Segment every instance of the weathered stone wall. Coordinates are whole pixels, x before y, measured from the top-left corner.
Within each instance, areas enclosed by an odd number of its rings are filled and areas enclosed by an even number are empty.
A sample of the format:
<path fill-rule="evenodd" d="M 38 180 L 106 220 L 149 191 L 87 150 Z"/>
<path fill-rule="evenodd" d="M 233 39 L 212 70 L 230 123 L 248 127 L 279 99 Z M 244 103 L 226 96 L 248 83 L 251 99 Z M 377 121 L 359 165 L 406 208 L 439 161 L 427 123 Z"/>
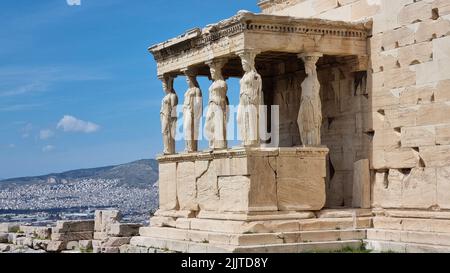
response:
<path fill-rule="evenodd" d="M 368 73 L 368 112 L 356 112 L 356 122 L 363 121 L 362 138 L 342 139 L 358 146 L 365 141 L 366 135 L 371 140 L 368 147 L 362 154 L 370 153 L 370 164 L 372 171 L 372 206 L 386 208 L 429 209 L 450 209 L 450 163 L 450 65 L 450 0 L 298 0 L 292 1 L 268 0 L 262 2 L 261 7 L 265 13 L 303 17 L 313 17 L 334 20 L 355 21 L 373 18 L 373 36 L 370 40 L 370 51 L 371 61 Z M 349 157 L 344 150 L 340 163 L 358 159 Z M 348 125 L 335 123 L 338 129 L 344 130 Z M 344 100 L 351 108 L 356 105 Z M 344 184 L 352 180 L 346 176 Z M 347 191 L 344 186 L 344 196 L 348 196 Z M 333 155 L 333 148 L 329 154 Z M 323 111 L 328 111 L 326 106 Z"/>
<path fill-rule="evenodd" d="M 353 176 L 353 166 L 356 161 L 369 158 L 369 141 L 370 137 L 366 134 L 368 121 L 363 119 L 363 115 L 368 112 L 369 101 L 367 96 L 366 79 L 366 73 L 352 73 L 348 65 L 328 65 L 326 67 L 318 67 L 318 74 L 321 85 L 321 92 L 323 114 L 322 137 L 322 143 L 330 149 L 327 172 L 327 207 L 352 206 Z M 273 83 L 272 90 L 268 93 L 273 93 L 273 105 L 279 105 L 280 117 L 280 147 L 286 147 L 297 146 L 301 144 L 297 121 L 300 104 L 301 84 L 305 77 L 304 70 L 298 65 L 298 71 L 287 71 L 281 68 L 280 75 L 270 79 Z M 287 67 L 287 63 L 280 65 Z"/>

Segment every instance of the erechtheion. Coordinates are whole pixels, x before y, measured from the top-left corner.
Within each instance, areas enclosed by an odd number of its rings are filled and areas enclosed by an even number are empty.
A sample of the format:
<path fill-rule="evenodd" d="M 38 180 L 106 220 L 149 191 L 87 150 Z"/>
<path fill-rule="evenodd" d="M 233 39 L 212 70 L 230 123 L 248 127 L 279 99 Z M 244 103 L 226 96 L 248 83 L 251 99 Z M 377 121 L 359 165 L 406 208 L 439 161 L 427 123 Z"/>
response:
<path fill-rule="evenodd" d="M 257 14 L 241 11 L 232 17 L 201 29 L 193 29 L 177 37 L 149 48 L 157 63 L 157 70 L 166 91 L 161 112 L 164 153 L 158 158 L 160 166 L 160 206 L 149 227 L 140 228 L 140 236 L 132 239 L 132 245 L 186 252 L 295 252 L 338 249 L 345 246 L 357 246 L 364 242 L 367 247 L 382 251 L 450 251 L 450 0 L 265 0 L 257 2 L 262 12 Z M 241 147 L 229 147 L 227 140 L 227 123 L 231 118 L 228 107 L 233 104 L 238 105 L 236 124 L 242 139 Z M 240 78 L 239 101 L 229 101 L 228 78 Z M 186 146 L 175 149 L 175 128 L 178 123 L 184 123 Z M 206 151 L 198 148 L 197 141 L 200 128 L 210 141 Z M 186 90 L 173 90 L 174 77 L 187 77 Z M 207 77 L 212 81 L 209 90 L 200 90 L 196 77 Z M 268 140 L 261 132 L 268 129 L 279 133 Z M 278 110 L 276 128 L 272 128 L 274 117 L 271 110 L 275 105 Z M 183 108 L 183 118 L 177 119 L 176 106 Z M 268 112 L 261 111 L 261 106 L 268 106 Z M 206 98 L 207 105 L 202 104 L 202 97 Z"/>

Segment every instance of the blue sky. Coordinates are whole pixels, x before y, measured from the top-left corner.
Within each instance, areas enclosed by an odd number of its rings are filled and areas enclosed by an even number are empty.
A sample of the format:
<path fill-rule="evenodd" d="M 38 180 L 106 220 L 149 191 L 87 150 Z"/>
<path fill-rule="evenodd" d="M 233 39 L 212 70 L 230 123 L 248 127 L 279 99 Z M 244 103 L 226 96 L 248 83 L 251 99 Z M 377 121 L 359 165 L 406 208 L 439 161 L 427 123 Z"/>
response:
<path fill-rule="evenodd" d="M 69 6 L 66 0 L 4 0 L 0 12 L 0 118 L 0 178 L 37 175 L 60 171 L 122 163 L 144 158 L 154 158 L 162 149 L 159 118 L 160 101 L 163 95 L 160 82 L 156 76 L 156 65 L 152 57 L 147 51 L 148 46 L 176 36 L 196 26 L 202 27 L 233 15 L 242 9 L 258 12 L 256 0 L 132 0 L 81 0 L 81 6 Z M 234 79 L 229 81 L 230 101 L 236 101 L 238 94 L 238 81 Z M 186 86 L 183 78 L 178 78 L 175 85 L 181 103 Z M 206 100 L 209 83 L 207 79 L 199 79 Z M 183 150 L 183 144 L 177 142 L 177 150 Z"/>

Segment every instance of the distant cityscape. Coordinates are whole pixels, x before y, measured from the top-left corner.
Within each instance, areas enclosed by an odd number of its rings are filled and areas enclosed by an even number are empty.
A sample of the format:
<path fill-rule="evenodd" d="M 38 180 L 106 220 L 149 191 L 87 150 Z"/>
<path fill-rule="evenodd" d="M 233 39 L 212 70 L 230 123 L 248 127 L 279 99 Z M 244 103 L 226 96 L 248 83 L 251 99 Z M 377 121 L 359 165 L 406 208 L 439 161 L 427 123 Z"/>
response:
<path fill-rule="evenodd" d="M 58 220 L 87 219 L 93 219 L 95 209 L 117 208 L 122 212 L 124 221 L 138 223 L 148 223 L 151 214 L 157 209 L 158 191 L 154 170 L 147 176 L 147 183 L 136 183 L 136 178 L 122 173 L 132 169 L 134 174 L 139 173 L 140 176 L 145 176 L 143 169 L 147 168 L 149 164 L 142 164 L 141 160 L 138 165 L 134 162 L 128 164 L 120 165 L 120 171 L 123 175 L 118 175 L 118 169 L 115 165 L 108 168 L 105 173 L 105 168 L 94 169 L 86 175 L 86 170 L 80 170 L 85 175 L 96 176 L 96 178 L 60 178 L 56 175 L 50 175 L 46 178 L 40 177 L 34 180 L 29 178 L 23 182 L 19 179 L 0 182 L 0 222 L 16 222 L 31 223 L 35 225 L 49 225 Z M 98 178 L 98 176 L 111 176 L 112 169 L 119 178 L 112 179 Z M 72 177 L 78 171 L 70 171 Z M 139 176 L 139 180 L 146 179 Z M 125 178 L 129 176 L 129 181 Z"/>

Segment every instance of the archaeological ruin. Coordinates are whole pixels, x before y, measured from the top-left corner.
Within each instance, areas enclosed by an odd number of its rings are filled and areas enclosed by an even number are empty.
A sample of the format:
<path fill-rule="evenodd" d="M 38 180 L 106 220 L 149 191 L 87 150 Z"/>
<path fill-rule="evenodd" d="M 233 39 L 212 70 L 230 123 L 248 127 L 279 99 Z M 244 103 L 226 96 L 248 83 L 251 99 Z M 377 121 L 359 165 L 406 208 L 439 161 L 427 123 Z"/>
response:
<path fill-rule="evenodd" d="M 261 11 L 258 15 L 242 10 L 232 17 L 201 29 L 195 29 L 149 48 L 157 63 L 157 70 L 166 94 L 162 102 L 161 119 L 164 150 L 160 158 L 160 206 L 148 227 L 140 228 L 140 236 L 132 238 L 130 244 L 136 247 L 166 249 L 183 252 L 301 252 L 338 249 L 346 246 L 357 247 L 362 244 L 373 250 L 407 252 L 450 251 L 450 69 L 450 0 L 415 1 L 411 0 L 263 0 L 258 2 Z M 232 103 L 238 104 L 236 123 L 242 144 L 238 147 L 228 147 L 227 124 L 230 120 L 229 108 Z M 200 150 L 197 143 L 204 95 L 208 100 L 203 131 L 209 142 L 209 149 Z M 239 102 L 230 102 L 227 95 L 229 78 L 240 79 Z M 183 124 L 186 146 L 183 152 L 176 152 L 175 145 L 177 121 Z M 184 97 L 173 88 L 173 78 L 186 76 L 188 83 Z M 207 77 L 212 81 L 209 90 L 200 90 L 196 77 Z M 183 118 L 177 119 L 176 107 L 183 107 Z M 277 108 L 276 116 L 270 108 Z"/>
<path fill-rule="evenodd" d="M 272 253 L 331 252 L 346 248 L 357 249 L 364 247 L 375 252 L 450 252 L 450 0 L 259 0 L 260 14 L 240 10 L 235 16 L 202 28 L 196 28 L 149 48 L 157 63 L 157 76 L 162 82 L 161 98 L 161 132 L 164 145 L 159 156 L 159 210 L 151 217 L 149 226 L 120 223 L 116 211 L 98 211 L 94 222 L 60 222 L 52 229 L 14 228 L 34 236 L 14 235 L 11 225 L 1 227 L 3 240 L 53 251 L 58 251 L 89 246 L 94 252 L 123 253 L 181 252 L 196 253 Z M 228 123 L 234 124 L 239 134 L 239 146 L 230 145 Z M 183 77 L 186 81 L 185 90 L 174 90 L 175 77 Z M 210 80 L 209 90 L 203 90 L 196 80 L 202 76 Z M 227 90 L 229 78 L 239 79 L 239 90 Z M 207 137 L 209 147 L 202 149 L 198 142 L 202 133 Z M 229 101 L 229 92 L 239 92 L 239 101 Z M 182 137 L 176 132 L 178 126 L 184 128 Z M 237 115 L 230 112 L 235 104 Z"/>

